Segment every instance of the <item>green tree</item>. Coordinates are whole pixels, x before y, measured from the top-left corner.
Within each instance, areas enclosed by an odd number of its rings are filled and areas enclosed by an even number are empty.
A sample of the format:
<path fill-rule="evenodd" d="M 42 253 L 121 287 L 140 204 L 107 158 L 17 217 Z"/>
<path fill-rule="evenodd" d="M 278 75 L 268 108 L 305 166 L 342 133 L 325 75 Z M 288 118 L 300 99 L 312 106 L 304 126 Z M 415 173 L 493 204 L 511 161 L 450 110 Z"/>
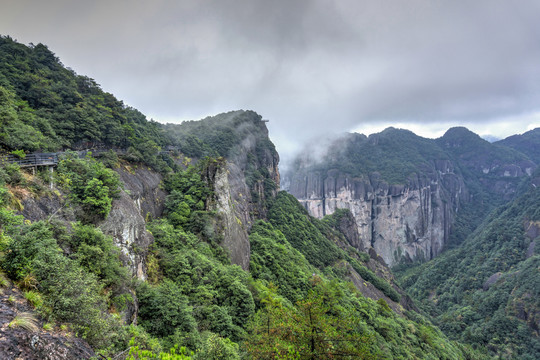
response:
<path fill-rule="evenodd" d="M 296 307 L 288 307 L 279 302 L 272 299 L 273 294 L 269 293 L 269 298 L 263 300 L 267 306 L 257 313 L 250 332 L 250 337 L 246 343 L 247 350 L 252 357 L 258 359 L 326 359 L 343 358 L 376 359 L 376 354 L 372 353 L 371 346 L 373 342 L 373 338 L 361 330 L 359 318 L 339 305 L 339 297 L 332 293 L 332 289 L 323 283 L 316 277 L 313 283 L 313 288 L 304 299 L 297 302 Z"/>
<path fill-rule="evenodd" d="M 141 326 L 154 336 L 161 338 L 179 339 L 183 338 L 188 343 L 180 344 L 192 346 L 196 344 L 189 343 L 191 335 L 197 332 L 196 327 L 196 322 L 192 314 L 192 309 L 188 304 L 188 298 L 184 295 L 179 287 L 172 281 L 165 279 L 162 283 L 155 287 L 143 283 L 137 290 L 140 306 L 139 317 Z"/>

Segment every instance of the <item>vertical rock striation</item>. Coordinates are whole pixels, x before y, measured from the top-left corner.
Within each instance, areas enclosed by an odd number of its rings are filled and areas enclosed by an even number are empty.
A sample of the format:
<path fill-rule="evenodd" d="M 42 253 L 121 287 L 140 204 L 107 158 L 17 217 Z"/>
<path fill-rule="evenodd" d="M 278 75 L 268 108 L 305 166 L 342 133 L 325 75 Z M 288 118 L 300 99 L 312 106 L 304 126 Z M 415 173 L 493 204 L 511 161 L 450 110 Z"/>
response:
<path fill-rule="evenodd" d="M 462 178 L 454 172 L 452 164 L 448 161 L 440 161 L 433 164 L 431 171 L 422 175 L 411 176 L 405 185 L 388 185 L 376 172 L 367 178 L 356 178 L 336 170 L 330 170 L 326 172 L 315 172 L 297 173 L 292 178 L 289 191 L 302 203 L 311 215 L 320 218 L 342 208 L 349 209 L 354 217 L 359 236 L 358 250 L 374 248 L 387 264 L 393 265 L 403 257 L 413 260 L 420 258 L 430 259 L 440 253 L 449 236 L 450 228 L 457 210 L 462 202 L 468 201 L 469 195 Z"/>
<path fill-rule="evenodd" d="M 492 205 L 483 203 L 488 197 L 493 203 L 507 201 L 515 195 L 521 178 L 531 175 L 536 168 L 536 164 L 524 154 L 510 148 L 489 143 L 465 128 L 450 128 L 443 137 L 433 140 L 420 137 L 409 131 L 389 128 L 378 134 L 369 135 L 348 134 L 330 144 L 318 159 L 311 154 L 321 153 L 321 149 L 306 152 L 300 155 L 295 164 L 295 171 L 287 175 L 288 191 L 302 203 L 311 215 L 319 218 L 334 213 L 336 209 L 348 208 L 354 216 L 361 243 L 357 249 L 373 249 L 391 266 L 402 260 L 430 259 L 438 255 L 447 243 L 459 211 L 467 203 L 485 215 Z"/>

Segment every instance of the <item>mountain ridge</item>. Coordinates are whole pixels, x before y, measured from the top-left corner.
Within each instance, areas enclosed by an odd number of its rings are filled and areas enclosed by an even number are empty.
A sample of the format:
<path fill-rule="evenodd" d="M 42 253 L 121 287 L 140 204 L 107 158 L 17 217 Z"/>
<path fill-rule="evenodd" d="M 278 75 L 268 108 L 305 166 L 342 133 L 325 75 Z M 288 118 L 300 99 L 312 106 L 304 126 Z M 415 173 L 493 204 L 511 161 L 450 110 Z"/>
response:
<path fill-rule="evenodd" d="M 279 156 L 261 116 L 252 111 L 234 111 L 179 125 L 164 125 L 147 121 L 146 117 L 100 89 L 94 81 L 65 68 L 44 44 L 27 47 L 3 36 L 0 40 L 0 113 L 3 129 L 0 139 L 1 151 L 20 157 L 36 149 L 121 148 L 126 151 L 83 156 L 67 151 L 55 168 L 21 169 L 14 163 L 0 166 L 0 267 L 21 290 L 32 311 L 52 322 L 46 327 L 83 337 L 99 357 L 211 359 L 270 358 L 282 357 L 333 358 L 337 350 L 365 359 L 426 358 L 489 358 L 488 350 L 451 341 L 423 315 L 396 282 L 384 260 L 363 239 L 352 212 L 337 208 L 322 219 L 313 218 L 292 195 L 280 191 Z M 450 218 L 451 210 L 468 198 L 462 173 L 476 170 L 452 164 L 452 158 L 437 145 L 408 132 L 389 128 L 384 134 L 371 137 L 351 136 L 350 147 L 359 146 L 372 151 L 368 170 L 387 160 L 385 172 L 371 173 L 357 180 L 334 172 L 332 180 L 317 178 L 318 184 L 336 196 L 342 183 L 356 185 L 355 192 L 373 202 L 369 214 L 398 214 L 398 198 L 403 195 L 423 208 L 424 216 L 414 227 L 399 226 L 408 242 L 414 245 L 420 233 L 429 233 L 438 238 L 428 220 L 438 216 L 440 225 Z M 463 200 L 450 198 L 451 189 L 462 189 Z M 425 248 L 425 253 L 438 254 L 444 250 L 442 246 Z M 348 155 L 335 146 L 335 163 Z M 386 150 L 394 154 L 396 166 L 383 156 Z M 387 183 L 386 175 L 409 183 Z M 403 135 L 406 141 L 401 150 L 396 141 Z M 17 329 L 30 339 L 31 329 Z M 504 194 L 511 194 L 512 187 L 502 187 Z M 9 285 L 0 277 L 0 287 Z"/>

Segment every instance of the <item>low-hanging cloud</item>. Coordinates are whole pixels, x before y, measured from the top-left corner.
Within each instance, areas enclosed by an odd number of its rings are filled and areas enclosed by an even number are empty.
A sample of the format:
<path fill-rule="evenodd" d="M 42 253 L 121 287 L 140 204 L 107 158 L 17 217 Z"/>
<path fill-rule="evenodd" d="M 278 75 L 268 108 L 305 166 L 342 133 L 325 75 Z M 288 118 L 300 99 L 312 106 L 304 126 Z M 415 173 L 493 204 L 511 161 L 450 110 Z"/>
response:
<path fill-rule="evenodd" d="M 511 118 L 516 122 L 516 129 L 526 129 L 532 114 L 540 111 L 540 29 L 537 24 L 540 13 L 540 2 L 533 0 L 514 2 L 501 0 L 451 1 L 414 0 L 404 1 L 339 0 L 243 1 L 238 0 L 192 1 L 8 1 L 0 16 L 0 33 L 25 42 L 45 42 L 66 65 L 97 80 L 104 88 L 156 120 L 175 121 L 200 118 L 214 113 L 237 109 L 253 109 L 271 120 L 269 127 L 281 153 L 293 149 L 301 142 L 313 136 L 362 128 L 362 124 L 390 123 L 394 122 L 432 125 L 436 123 L 490 124 L 494 119 Z"/>

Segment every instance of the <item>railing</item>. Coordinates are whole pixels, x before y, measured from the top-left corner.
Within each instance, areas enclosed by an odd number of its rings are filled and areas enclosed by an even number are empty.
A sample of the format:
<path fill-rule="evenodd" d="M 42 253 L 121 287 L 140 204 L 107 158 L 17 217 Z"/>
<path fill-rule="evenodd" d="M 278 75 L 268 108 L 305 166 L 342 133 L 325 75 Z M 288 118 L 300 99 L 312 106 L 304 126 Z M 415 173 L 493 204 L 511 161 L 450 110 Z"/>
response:
<path fill-rule="evenodd" d="M 0 163 L 3 165 L 7 163 L 13 163 L 17 164 L 21 167 L 26 167 L 49 166 L 54 166 L 58 164 L 58 154 L 62 153 L 33 153 L 31 154 L 27 154 L 24 158 L 20 158 L 17 156 L 12 155 L 2 156 L 0 159 Z"/>
<path fill-rule="evenodd" d="M 58 152 L 56 153 L 34 153 L 28 154 L 23 158 L 13 155 L 8 155 L 0 156 L 0 165 L 13 164 L 17 164 L 22 168 L 27 167 L 50 166 L 57 166 L 59 159 L 66 152 Z M 118 154 L 122 155 L 127 154 L 127 149 L 100 149 L 98 150 L 90 150 L 76 151 L 79 157 L 84 157 L 90 152 L 94 157 L 98 157 L 111 150 Z M 178 151 L 179 147 L 167 146 L 165 151 L 160 151 L 159 154 L 169 154 L 172 152 Z"/>

